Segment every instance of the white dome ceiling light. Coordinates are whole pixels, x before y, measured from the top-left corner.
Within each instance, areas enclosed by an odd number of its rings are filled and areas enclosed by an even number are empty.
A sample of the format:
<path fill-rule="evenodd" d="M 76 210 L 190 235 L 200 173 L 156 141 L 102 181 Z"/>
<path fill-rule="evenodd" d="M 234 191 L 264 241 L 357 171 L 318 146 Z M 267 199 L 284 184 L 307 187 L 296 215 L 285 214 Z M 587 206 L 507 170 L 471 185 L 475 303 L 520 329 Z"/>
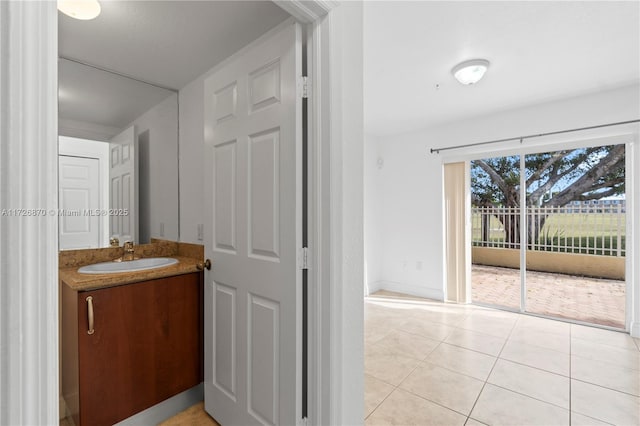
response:
<path fill-rule="evenodd" d="M 81 20 L 90 20 L 95 18 L 100 14 L 101 10 L 100 3 L 96 0 L 58 0 L 57 5 L 58 10 L 67 15 L 73 18 Z"/>
<path fill-rule="evenodd" d="M 471 60 L 465 61 L 457 65 L 452 69 L 452 73 L 459 82 L 464 85 L 469 85 L 477 83 L 481 79 L 482 79 L 490 64 L 488 60 L 482 59 L 475 59 Z"/>

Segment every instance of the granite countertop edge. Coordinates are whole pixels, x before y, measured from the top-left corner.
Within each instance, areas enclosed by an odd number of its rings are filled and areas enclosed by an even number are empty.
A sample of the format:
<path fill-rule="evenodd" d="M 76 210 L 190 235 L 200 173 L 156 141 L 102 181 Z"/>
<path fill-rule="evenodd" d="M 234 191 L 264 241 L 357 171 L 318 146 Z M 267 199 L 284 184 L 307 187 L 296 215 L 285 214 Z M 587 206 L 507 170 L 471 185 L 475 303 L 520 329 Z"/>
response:
<path fill-rule="evenodd" d="M 59 270 L 59 278 L 62 283 L 75 291 L 84 291 L 95 290 L 156 279 L 163 278 L 197 272 L 202 272 L 197 266 L 200 261 L 194 258 L 179 256 L 164 256 L 173 258 L 179 261 L 177 264 L 159 268 L 141 271 L 104 274 L 82 274 L 78 272 L 78 267 L 63 268 Z"/>

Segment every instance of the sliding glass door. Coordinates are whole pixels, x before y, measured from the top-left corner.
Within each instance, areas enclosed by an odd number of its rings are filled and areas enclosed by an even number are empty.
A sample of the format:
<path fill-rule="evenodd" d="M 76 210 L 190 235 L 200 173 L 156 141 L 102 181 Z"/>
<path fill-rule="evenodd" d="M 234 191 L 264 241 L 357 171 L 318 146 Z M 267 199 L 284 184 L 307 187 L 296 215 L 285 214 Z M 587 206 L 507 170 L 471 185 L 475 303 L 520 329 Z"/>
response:
<path fill-rule="evenodd" d="M 519 156 L 494 157 L 471 162 L 472 222 L 472 300 L 477 303 L 500 306 L 525 312 L 620 328 L 625 328 L 625 271 L 626 241 L 625 144 L 619 144 L 536 153 Z"/>

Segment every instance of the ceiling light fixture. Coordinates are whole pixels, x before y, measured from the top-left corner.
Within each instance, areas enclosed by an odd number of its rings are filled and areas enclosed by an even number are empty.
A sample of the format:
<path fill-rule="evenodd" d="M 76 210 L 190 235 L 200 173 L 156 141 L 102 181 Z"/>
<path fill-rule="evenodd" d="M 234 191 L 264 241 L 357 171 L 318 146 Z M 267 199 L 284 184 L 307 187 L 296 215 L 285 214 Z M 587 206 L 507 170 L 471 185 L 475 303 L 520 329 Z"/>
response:
<path fill-rule="evenodd" d="M 482 59 L 473 59 L 461 63 L 457 65 L 452 69 L 452 73 L 459 82 L 464 85 L 469 85 L 477 83 L 481 79 L 482 79 L 490 64 L 488 60 Z"/>
<path fill-rule="evenodd" d="M 90 20 L 95 18 L 101 13 L 101 8 L 100 3 L 96 0 L 58 0 L 57 5 L 58 10 L 73 18 L 81 20 Z"/>

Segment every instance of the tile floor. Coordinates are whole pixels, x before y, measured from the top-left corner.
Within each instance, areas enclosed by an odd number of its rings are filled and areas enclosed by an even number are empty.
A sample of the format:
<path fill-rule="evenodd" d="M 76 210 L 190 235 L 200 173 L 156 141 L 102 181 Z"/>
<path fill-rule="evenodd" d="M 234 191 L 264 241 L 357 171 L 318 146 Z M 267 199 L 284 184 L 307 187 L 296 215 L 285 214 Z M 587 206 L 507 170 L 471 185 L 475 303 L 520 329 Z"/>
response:
<path fill-rule="evenodd" d="M 640 341 L 622 333 L 474 306 L 449 304 L 382 291 L 365 298 L 365 425 L 605 425 L 640 425 Z"/>
<path fill-rule="evenodd" d="M 213 418 L 208 415 L 204 409 L 204 402 L 196 404 L 161 423 L 157 426 L 221 426 Z"/>

